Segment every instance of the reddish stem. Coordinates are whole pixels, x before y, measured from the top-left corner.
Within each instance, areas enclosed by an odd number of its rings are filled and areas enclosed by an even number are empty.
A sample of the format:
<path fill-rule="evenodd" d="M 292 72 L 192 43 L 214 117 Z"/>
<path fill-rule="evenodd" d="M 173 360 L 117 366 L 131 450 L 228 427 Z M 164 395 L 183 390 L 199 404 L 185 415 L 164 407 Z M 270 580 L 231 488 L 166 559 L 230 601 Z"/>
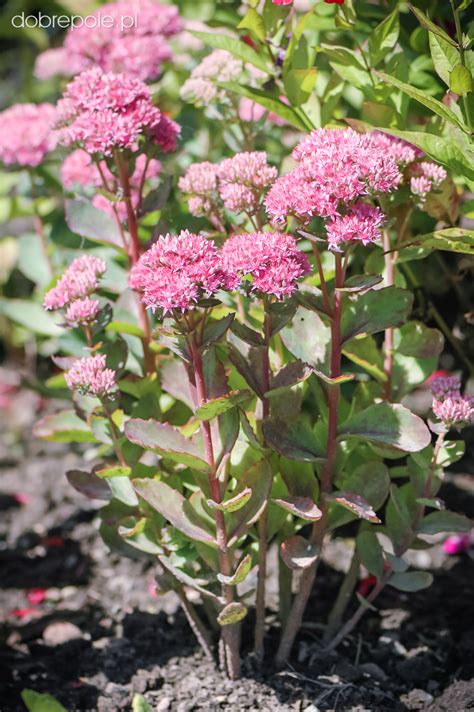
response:
<path fill-rule="evenodd" d="M 238 647 L 239 636 L 238 631 L 238 626 L 234 624 L 222 626 L 222 640 L 225 653 L 224 656 L 228 674 L 233 679 L 238 679 L 240 675 L 240 659 Z M 211 498 L 219 504 L 222 500 L 220 483 L 217 472 L 210 421 L 201 421 L 201 428 L 204 444 L 206 460 L 209 466 L 209 483 Z M 214 509 L 214 514 L 219 555 L 220 573 L 225 576 L 230 576 L 232 572 L 232 558 L 228 548 L 228 541 L 224 513 L 218 509 Z M 207 398 L 201 354 L 194 332 L 188 340 L 192 358 L 198 404 L 202 405 L 207 402 Z M 226 605 L 232 603 L 234 599 L 234 589 L 231 585 L 222 584 L 222 592 Z"/>
<path fill-rule="evenodd" d="M 394 330 L 390 328 L 385 330 L 384 349 L 385 356 L 384 363 L 384 370 L 386 378 L 384 386 L 383 396 L 385 400 L 390 401 L 392 396 L 392 383 L 393 361 L 394 335 Z M 388 230 L 383 230 L 383 245 L 386 271 L 385 274 L 385 281 L 387 286 L 393 286 L 395 282 L 394 273 L 394 255 L 391 251 L 390 235 Z"/>
<path fill-rule="evenodd" d="M 327 526 L 327 508 L 324 495 L 331 491 L 337 450 L 337 433 L 340 386 L 336 384 L 330 384 L 328 395 L 328 420 L 327 459 L 322 471 L 320 485 L 321 489 L 320 506 L 322 517 L 314 524 L 311 540 L 320 553 Z M 297 634 L 301 626 L 305 609 L 310 596 L 317 571 L 320 555 L 313 565 L 303 571 L 301 578 L 299 591 L 295 597 L 284 628 L 276 658 L 276 664 L 280 667 L 286 663 Z M 341 359 L 341 334 L 342 294 L 339 290 L 344 285 L 344 273 L 342 268 L 341 255 L 335 254 L 336 269 L 332 319 L 331 324 L 331 378 L 336 378 L 340 375 Z"/>
<path fill-rule="evenodd" d="M 258 559 L 258 578 L 256 596 L 256 615 L 254 645 L 254 650 L 257 658 L 262 662 L 264 654 L 265 614 L 266 585 L 267 563 L 267 505 L 260 515 L 258 523 L 259 550 Z M 268 303 L 266 299 L 264 302 L 264 335 L 265 347 L 262 354 L 262 371 L 264 380 L 263 389 L 265 393 L 270 390 L 270 380 L 271 374 L 269 354 L 271 333 L 271 315 L 268 309 Z M 270 413 L 270 404 L 268 398 L 264 397 L 262 401 L 263 419 L 268 418 Z"/>

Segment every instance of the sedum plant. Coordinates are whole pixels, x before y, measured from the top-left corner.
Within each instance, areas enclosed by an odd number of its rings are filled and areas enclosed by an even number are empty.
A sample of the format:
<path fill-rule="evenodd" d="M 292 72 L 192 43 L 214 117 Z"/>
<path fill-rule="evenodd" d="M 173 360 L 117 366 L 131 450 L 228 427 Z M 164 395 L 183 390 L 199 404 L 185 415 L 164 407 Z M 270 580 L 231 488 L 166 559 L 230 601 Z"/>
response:
<path fill-rule="evenodd" d="M 66 193 L 65 219 L 69 232 L 82 239 L 77 251 L 51 250 L 43 240 L 54 277 L 39 289 L 44 310 L 61 336 L 54 363 L 58 371 L 46 386 L 70 401 L 66 409 L 40 419 L 35 432 L 44 439 L 87 444 L 83 468 L 66 473 L 71 485 L 87 496 L 101 501 L 101 535 L 112 550 L 154 561 L 159 591 L 175 590 L 202 649 L 234 679 L 239 676 L 242 652 L 248 652 L 251 625 L 255 655 L 261 662 L 265 653 L 268 547 L 278 547 L 280 640 L 275 664 L 286 664 L 317 582 L 325 544 L 347 524 L 356 525 L 351 565 L 338 592 L 321 641 L 328 649 L 338 646 L 386 586 L 417 592 L 432 583 L 430 573 L 410 569 L 407 551 L 428 546 L 425 535 L 467 531 L 471 523 L 461 515 L 446 511 L 438 495 L 444 469 L 463 455 L 462 441 L 448 435 L 474 421 L 474 405 L 456 377 L 432 380 L 433 404 L 427 422 L 401 402 L 435 372 L 445 337 L 456 344 L 440 315 L 433 317 L 444 333 L 426 325 L 413 293 L 418 286 L 416 264 L 436 247 L 453 252 L 472 252 L 472 232 L 457 226 L 460 187 L 473 182 L 469 90 L 444 103 L 402 80 L 407 66 L 399 43 L 401 10 L 394 1 L 386 12 L 370 3 L 324 2 L 299 15 L 296 3 L 250 2 L 234 31 L 226 35 L 198 30 L 192 36 L 214 50 L 191 69 L 179 97 L 207 116 L 222 146 L 202 150 L 193 141 L 177 154 L 181 126 L 157 106 L 145 81 L 155 79 L 169 53 L 168 36 L 182 30 L 176 13 L 165 9 L 173 28 L 167 34 L 158 20 L 156 3 L 146 2 L 147 30 L 137 43 L 97 37 L 101 61 L 89 57 L 80 35 L 67 37 L 61 55 L 72 78 L 54 110 L 53 142 L 39 151 L 63 151 L 59 175 Z M 436 72 L 451 82 L 466 80 L 470 56 L 461 31 L 454 40 L 415 7 L 413 17 L 429 35 Z M 412 100 L 433 112 L 423 131 L 410 131 Z M 376 578 L 374 588 L 357 604 L 357 582 L 362 569 Z M 39 59 L 37 72 L 46 77 L 58 72 L 56 53 Z M 22 164 L 35 167 L 38 148 L 26 132 L 21 139 L 31 154 Z M 0 145 L 2 162 L 11 164 L 11 141 Z M 7 111 L 0 120 L 19 141 Z M 130 67 L 121 52 L 130 43 Z M 453 5 L 457 27 L 461 9 Z"/>

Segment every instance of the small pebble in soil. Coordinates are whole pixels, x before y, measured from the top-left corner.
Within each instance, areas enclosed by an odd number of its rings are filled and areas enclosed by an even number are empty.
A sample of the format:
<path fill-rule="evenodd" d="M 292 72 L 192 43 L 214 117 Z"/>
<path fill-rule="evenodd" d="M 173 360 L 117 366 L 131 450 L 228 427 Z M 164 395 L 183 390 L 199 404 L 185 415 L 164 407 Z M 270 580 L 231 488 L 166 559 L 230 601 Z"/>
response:
<path fill-rule="evenodd" d="M 83 636 L 82 631 L 75 625 L 69 622 L 55 622 L 46 627 L 43 632 L 43 639 L 46 644 L 53 646 L 60 645 L 69 641 L 82 638 Z"/>

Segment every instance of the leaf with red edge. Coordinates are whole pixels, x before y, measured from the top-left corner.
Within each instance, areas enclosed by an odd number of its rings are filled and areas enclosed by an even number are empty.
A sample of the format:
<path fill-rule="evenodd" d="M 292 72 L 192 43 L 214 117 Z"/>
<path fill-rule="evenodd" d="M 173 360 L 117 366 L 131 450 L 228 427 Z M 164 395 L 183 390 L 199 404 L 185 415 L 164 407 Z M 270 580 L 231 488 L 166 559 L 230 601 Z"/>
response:
<path fill-rule="evenodd" d="M 316 545 L 312 544 L 301 536 L 293 536 L 283 542 L 280 547 L 280 553 L 283 560 L 288 568 L 295 570 L 308 568 L 314 564 L 318 557 L 318 549 Z"/>
<path fill-rule="evenodd" d="M 372 506 L 361 496 L 351 492 L 334 492 L 336 493 L 327 494 L 325 497 L 327 501 L 334 502 L 340 505 L 359 517 L 375 523 L 380 523 L 380 519 L 377 516 Z"/>
<path fill-rule="evenodd" d="M 167 423 L 161 423 L 154 420 L 130 419 L 125 426 L 125 434 L 129 441 L 142 447 L 158 453 L 164 457 L 202 472 L 209 473 L 209 466 L 204 459 L 204 455 L 198 444 L 192 440 L 187 438 L 180 432 Z"/>
<path fill-rule="evenodd" d="M 310 497 L 288 497 L 286 498 L 272 499 L 275 504 L 298 517 L 307 521 L 318 521 L 322 516 L 322 512 L 312 500 Z"/>

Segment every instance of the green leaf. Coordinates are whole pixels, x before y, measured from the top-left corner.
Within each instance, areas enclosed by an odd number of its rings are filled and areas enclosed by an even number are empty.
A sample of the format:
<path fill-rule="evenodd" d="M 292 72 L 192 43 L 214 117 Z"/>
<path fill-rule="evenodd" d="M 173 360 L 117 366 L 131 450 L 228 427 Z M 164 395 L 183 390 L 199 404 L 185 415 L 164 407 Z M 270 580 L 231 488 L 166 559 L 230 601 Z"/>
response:
<path fill-rule="evenodd" d="M 378 77 L 388 85 L 396 87 L 411 98 L 417 101 L 425 106 L 444 120 L 458 127 L 466 133 L 470 133 L 469 129 L 461 119 L 447 106 L 427 93 L 399 80 L 396 78 L 385 73 L 375 70 Z"/>
<path fill-rule="evenodd" d="M 106 330 L 115 333 L 119 333 L 131 335 L 140 338 L 144 338 L 144 333 L 141 327 L 136 324 L 130 323 L 129 322 L 113 320 L 107 325 Z"/>
<path fill-rule="evenodd" d="M 284 77 L 284 84 L 287 96 L 293 106 L 299 106 L 303 104 L 308 100 L 314 89 L 317 78 L 317 69 L 314 67 L 298 68 L 289 70 Z"/>
<path fill-rule="evenodd" d="M 455 227 L 438 230 L 427 234 L 417 236 L 409 242 L 409 247 L 416 244 L 433 249 L 439 249 L 445 251 L 471 255 L 474 254 L 474 230 L 470 230 L 466 228 Z M 402 250 L 408 243 L 402 243 L 401 248 Z"/>
<path fill-rule="evenodd" d="M 139 694 L 135 694 L 132 701 L 132 712 L 153 712 L 152 709 L 145 699 L 143 695 Z"/>
<path fill-rule="evenodd" d="M 252 557 L 249 553 L 240 561 L 238 566 L 236 570 L 232 576 L 226 576 L 222 574 L 218 574 L 217 577 L 220 582 L 226 585 L 230 585 L 235 586 L 243 582 L 247 577 L 251 569 L 252 565 Z"/>
<path fill-rule="evenodd" d="M 437 512 L 433 512 L 424 517 L 418 527 L 418 533 L 423 534 L 436 534 L 446 532 L 469 532 L 472 526 L 472 522 L 466 517 L 460 514 L 448 511 L 441 511 Z"/>
<path fill-rule="evenodd" d="M 64 329 L 58 325 L 57 320 L 51 313 L 45 311 L 42 306 L 34 302 L 20 299 L 10 299 L 2 298 L 0 301 L 0 313 L 12 321 L 27 329 L 28 331 L 45 336 L 59 336 L 64 334 Z"/>
<path fill-rule="evenodd" d="M 112 497 L 112 493 L 109 485 L 100 478 L 95 472 L 91 472 L 76 470 L 71 470 L 66 473 L 66 477 L 70 485 L 77 491 L 88 498 L 92 499 L 96 499 L 109 501 Z"/>
<path fill-rule="evenodd" d="M 246 325 L 241 323 L 234 320 L 231 325 L 231 329 L 232 333 L 236 335 L 240 340 L 244 341 L 248 345 L 257 347 L 264 346 L 265 343 L 263 337 L 257 332 L 250 328 Z"/>
<path fill-rule="evenodd" d="M 339 438 L 343 439 L 354 436 L 375 443 L 380 443 L 394 447 L 407 452 L 416 452 L 426 447 L 431 441 L 431 435 L 423 420 L 410 412 L 407 408 L 399 404 L 380 403 L 373 405 L 349 418 L 339 430 Z"/>
<path fill-rule="evenodd" d="M 416 503 L 424 505 L 422 506 L 428 507 L 442 511 L 444 511 L 446 508 L 444 501 L 439 498 L 435 498 L 429 499 L 431 498 L 420 497 L 422 498 L 417 498 Z"/>
<path fill-rule="evenodd" d="M 329 361 L 330 345 L 330 329 L 316 312 L 300 307 L 299 306 L 292 320 L 281 332 L 281 337 L 287 349 L 297 358 L 315 368 L 322 368 L 327 365 Z"/>
<path fill-rule="evenodd" d="M 272 499 L 272 502 L 288 512 L 298 517 L 307 521 L 318 521 L 322 516 L 322 512 L 313 501 L 310 497 L 286 497 Z"/>
<path fill-rule="evenodd" d="M 442 351 L 444 346 L 444 338 L 441 332 L 434 328 L 426 327 L 423 323 L 412 321 L 401 327 L 396 336 L 396 350 L 406 356 L 418 358 L 428 358 L 439 355 Z"/>
<path fill-rule="evenodd" d="M 435 69 L 437 73 L 448 87 L 450 83 L 450 76 L 453 69 L 460 62 L 460 55 L 458 49 L 438 35 L 429 32 L 429 40 L 431 55 Z"/>
<path fill-rule="evenodd" d="M 245 390 L 240 390 L 232 391 L 220 397 L 208 401 L 203 405 L 198 408 L 195 412 L 196 417 L 201 420 L 206 421 L 210 420 L 224 413 L 252 397 L 251 391 Z"/>
<path fill-rule="evenodd" d="M 125 425 L 125 436 L 133 443 L 145 449 L 151 450 L 169 459 L 205 473 L 209 473 L 209 464 L 204 460 L 202 450 L 195 442 L 185 437 L 177 430 L 167 423 L 160 423 L 154 420 L 131 419 Z"/>
<path fill-rule="evenodd" d="M 234 321 L 235 313 L 231 313 L 219 320 L 212 320 L 207 323 L 202 340 L 202 346 L 208 346 L 215 343 L 220 340 L 227 331 Z"/>
<path fill-rule="evenodd" d="M 35 437 L 45 440 L 55 442 L 97 442 L 97 439 L 91 431 L 90 426 L 84 421 L 72 410 L 65 410 L 51 415 L 45 416 L 36 423 L 33 430 Z"/>
<path fill-rule="evenodd" d="M 285 540 L 280 547 L 280 554 L 287 567 L 293 570 L 304 569 L 308 568 L 316 562 L 318 557 L 318 547 L 300 536 L 294 536 Z"/>
<path fill-rule="evenodd" d="M 265 41 L 266 37 L 266 32 L 264 22 L 262 17 L 255 9 L 251 7 L 237 26 L 237 29 L 246 29 L 257 37 L 260 41 Z"/>
<path fill-rule="evenodd" d="M 400 30 L 399 15 L 398 9 L 395 9 L 370 33 L 368 42 L 372 66 L 376 66 L 395 45 L 398 39 Z"/>
<path fill-rule="evenodd" d="M 159 530 L 153 517 L 142 517 L 131 527 L 123 524 L 118 527 L 118 533 L 124 540 L 126 544 L 146 554 L 157 555 L 163 553 L 163 548 L 158 541 L 157 536 Z"/>
<path fill-rule="evenodd" d="M 89 202 L 83 199 L 75 199 L 66 202 L 66 222 L 71 231 L 76 234 L 98 243 L 110 245 L 123 251 L 124 247 L 120 230 L 115 219 L 103 211 L 98 209 Z"/>
<path fill-rule="evenodd" d="M 381 520 L 378 518 L 372 506 L 360 495 L 352 492 L 336 492 L 325 495 L 325 499 L 330 502 L 333 502 L 343 507 L 358 517 L 374 523 L 380 523 Z"/>
<path fill-rule="evenodd" d="M 470 150 L 454 138 L 445 138 L 434 134 L 410 131 L 401 131 L 393 129 L 381 128 L 386 133 L 399 137 L 423 150 L 429 157 L 445 166 L 452 171 L 460 174 L 470 181 L 474 183 L 474 152 Z"/>
<path fill-rule="evenodd" d="M 357 337 L 344 346 L 343 354 L 353 362 L 365 370 L 375 379 L 380 382 L 384 382 L 387 378 L 383 368 L 383 357 L 379 350 L 375 341 L 372 336 L 366 336 L 364 337 Z"/>
<path fill-rule="evenodd" d="M 415 592 L 429 587 L 433 581 L 433 576 L 431 573 L 419 571 L 412 571 L 414 572 L 396 573 L 391 576 L 388 581 L 388 584 L 399 590 L 406 592 Z"/>
<path fill-rule="evenodd" d="M 271 397 L 283 393 L 289 388 L 308 379 L 314 371 L 311 367 L 299 360 L 296 360 L 289 363 L 277 372 L 271 380 L 271 389 L 264 396 Z"/>
<path fill-rule="evenodd" d="M 21 697 L 29 712 L 68 712 L 66 708 L 61 705 L 60 702 L 47 693 L 39 693 L 29 689 L 26 689 L 21 692 Z"/>
<path fill-rule="evenodd" d="M 208 505 L 211 509 L 215 509 L 226 512 L 232 512 L 237 511 L 243 507 L 250 499 L 252 495 L 252 490 L 247 486 L 236 495 L 218 503 L 212 500 L 207 501 Z"/>
<path fill-rule="evenodd" d="M 246 617 L 248 610 L 242 603 L 238 602 L 232 602 L 227 605 L 220 613 L 217 618 L 218 623 L 222 626 L 231 625 L 235 624 L 239 622 Z"/>
<path fill-rule="evenodd" d="M 251 489 L 252 495 L 246 504 L 236 512 L 230 514 L 228 527 L 229 535 L 228 546 L 232 547 L 237 541 L 259 517 L 267 504 L 271 489 L 272 479 L 272 470 L 267 460 L 260 460 L 245 471 L 239 478 L 239 487 L 243 490 Z"/>
<path fill-rule="evenodd" d="M 401 326 L 407 319 L 413 304 L 413 295 L 408 291 L 395 287 L 389 287 L 379 290 L 373 290 L 355 297 L 350 297 L 343 303 L 343 314 L 341 326 L 341 342 L 345 344 L 359 334 L 371 334 L 392 327 Z"/>
<path fill-rule="evenodd" d="M 171 558 L 159 553 L 158 558 L 163 567 L 176 578 L 179 582 L 196 590 L 204 596 L 211 598 L 214 601 L 219 600 L 217 596 L 211 591 L 206 589 L 204 586 L 207 582 L 203 580 L 196 579 L 189 575 L 173 564 Z"/>
<path fill-rule="evenodd" d="M 102 469 L 94 471 L 98 477 L 106 479 L 114 477 L 129 477 L 132 471 L 131 467 L 121 466 L 115 466 L 111 467 L 106 467 Z"/>
<path fill-rule="evenodd" d="M 210 33 L 197 31 L 191 31 L 192 34 L 209 46 L 215 49 L 219 49 L 224 50 L 246 63 L 249 63 L 258 68 L 267 74 L 273 73 L 269 67 L 266 59 L 243 41 L 236 39 L 229 35 L 215 32 Z"/>
<path fill-rule="evenodd" d="M 132 483 L 136 491 L 151 507 L 157 511 L 178 530 L 191 539 L 215 546 L 214 538 L 202 525 L 200 518 L 189 502 L 176 490 L 162 481 L 146 478 L 144 479 L 134 479 Z"/>
<path fill-rule="evenodd" d="M 264 423 L 263 428 L 264 437 L 269 447 L 270 447 L 281 455 L 291 460 L 299 460 L 307 462 L 320 462 L 324 460 L 324 456 L 318 447 L 316 439 L 310 427 L 305 421 L 293 422 L 289 423 L 281 420 L 269 420 Z"/>
<path fill-rule="evenodd" d="M 451 72 L 450 77 L 449 85 L 452 92 L 461 96 L 465 96 L 472 91 L 473 85 L 472 76 L 468 67 L 459 63 Z"/>
<path fill-rule="evenodd" d="M 414 14 L 424 29 L 435 34 L 446 42 L 455 47 L 457 47 L 457 42 L 448 35 L 443 29 L 432 22 L 422 10 L 408 3 L 409 8 Z"/>
<path fill-rule="evenodd" d="M 108 484 L 115 498 L 127 506 L 134 507 L 138 506 L 139 502 L 129 477 L 125 476 L 116 476 L 109 479 Z"/>
<path fill-rule="evenodd" d="M 384 561 L 383 550 L 374 532 L 370 529 L 359 532 L 356 541 L 356 548 L 361 562 L 370 574 L 374 575 L 378 580 L 382 577 L 384 569 Z"/>
<path fill-rule="evenodd" d="M 270 96 L 265 91 L 248 87 L 234 82 L 227 82 L 220 84 L 224 89 L 248 98 L 259 104 L 269 111 L 274 113 L 299 130 L 306 131 L 313 128 L 303 121 L 294 109 L 283 102 L 277 97 Z"/>
<path fill-rule="evenodd" d="M 356 292 L 365 291 L 379 284 L 383 281 L 383 277 L 380 275 L 354 275 L 345 281 L 344 287 L 338 288 L 338 292 Z"/>

